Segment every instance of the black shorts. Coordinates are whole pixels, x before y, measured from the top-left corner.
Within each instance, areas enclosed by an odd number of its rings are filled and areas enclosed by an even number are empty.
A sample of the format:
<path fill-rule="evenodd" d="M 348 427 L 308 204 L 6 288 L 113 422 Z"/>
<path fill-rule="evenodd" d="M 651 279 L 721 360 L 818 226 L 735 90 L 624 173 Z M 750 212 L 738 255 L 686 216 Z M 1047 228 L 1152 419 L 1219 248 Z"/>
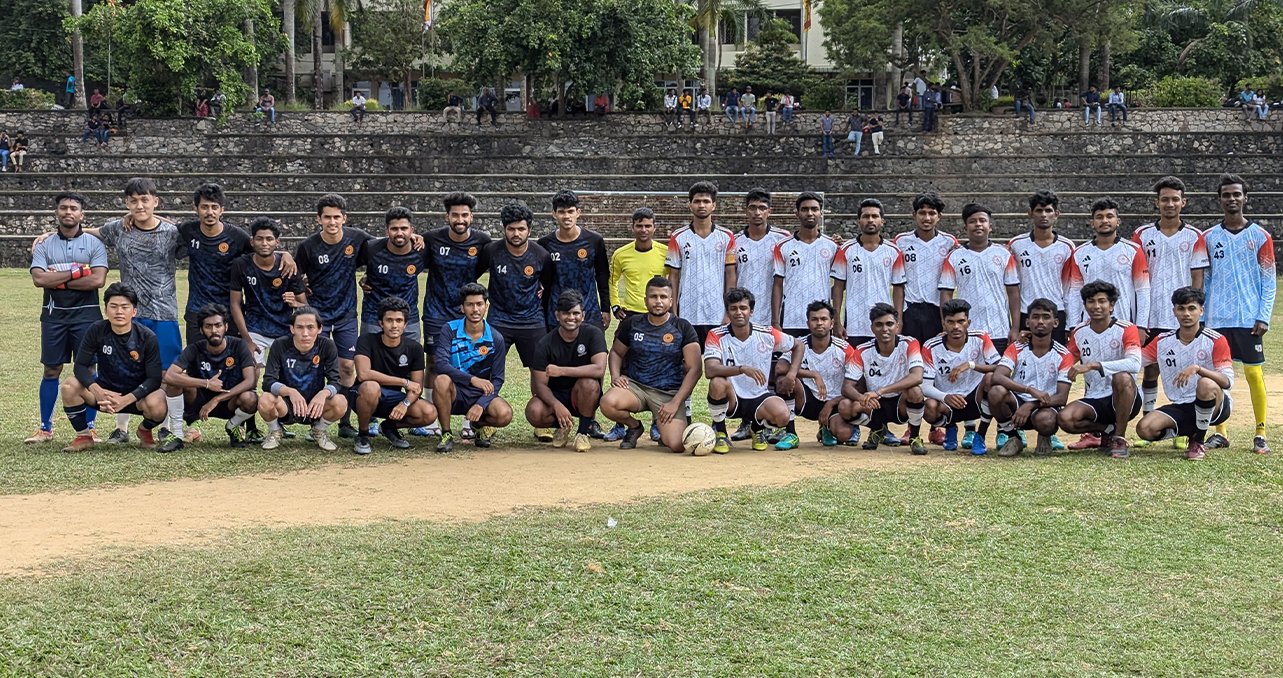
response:
<path fill-rule="evenodd" d="M 1153 328 L 1148 330 L 1148 335 L 1142 347 L 1146 347 L 1153 342 L 1163 333 L 1171 330 L 1163 328 Z"/>
<path fill-rule="evenodd" d="M 1003 353 L 1004 354 L 1009 342 L 1008 337 L 996 338 L 991 337 L 991 341 L 1000 357 Z"/>
<path fill-rule="evenodd" d="M 474 388 L 461 388 L 456 385 L 456 394 L 451 407 L 451 415 L 465 415 L 472 406 L 477 404 L 484 395 L 481 391 Z"/>
<path fill-rule="evenodd" d="M 432 370 L 435 351 L 435 342 L 437 337 L 444 326 L 444 322 L 437 320 L 431 320 L 423 318 L 423 331 L 421 344 L 427 355 L 427 369 Z"/>
<path fill-rule="evenodd" d="M 185 424 L 192 424 L 200 419 L 200 410 L 218 394 L 204 389 L 197 389 L 195 400 L 184 405 L 184 420 Z M 234 399 L 228 399 L 221 402 L 212 409 L 209 416 L 214 419 L 230 420 L 236 414 L 232 405 Z"/>
<path fill-rule="evenodd" d="M 869 427 L 873 430 L 881 429 L 890 424 L 903 424 L 907 422 L 907 418 L 901 416 L 900 409 L 902 394 L 891 396 L 881 397 L 879 409 L 871 413 Z"/>
<path fill-rule="evenodd" d="M 1178 436 L 1190 436 L 1197 430 L 1195 406 L 1194 402 L 1180 404 L 1168 404 L 1158 408 L 1154 411 L 1164 414 L 1173 421 Z M 1227 391 L 1218 409 L 1214 410 L 1209 426 L 1215 426 L 1226 422 L 1232 414 L 1232 400 Z"/>
<path fill-rule="evenodd" d="M 1063 310 L 1059 310 L 1056 314 L 1059 324 L 1052 332 L 1052 339 L 1057 342 L 1067 346 L 1067 340 L 1069 328 L 1067 326 L 1067 313 Z M 1027 322 L 1028 318 L 1028 313 L 1021 313 L 1019 330 L 1026 331 L 1028 330 Z"/>
<path fill-rule="evenodd" d="M 407 400 L 407 395 L 403 390 L 388 388 L 380 386 L 380 397 L 375 409 L 371 416 L 375 418 L 388 418 L 393 410 Z M 359 387 L 361 382 L 357 382 L 350 388 L 347 396 L 349 404 L 354 408 L 359 394 Z"/>
<path fill-rule="evenodd" d="M 1265 357 L 1263 351 L 1263 337 L 1251 334 L 1250 328 L 1213 328 L 1225 337 L 1229 344 L 1233 360 L 1238 361 L 1246 365 L 1259 365 L 1265 363 Z"/>
<path fill-rule="evenodd" d="M 941 334 L 943 330 L 940 307 L 936 305 L 927 303 L 910 303 L 905 306 L 902 321 L 902 334 L 912 337 L 922 342 Z"/>
<path fill-rule="evenodd" d="M 491 323 L 492 327 L 499 331 L 509 346 L 516 348 L 523 366 L 528 368 L 533 362 L 535 350 L 539 342 L 547 333 L 543 325 L 519 326 L 508 326 Z"/>
<path fill-rule="evenodd" d="M 1039 412 L 1044 411 L 1049 411 L 1054 414 L 1058 414 L 1062 408 L 1053 406 L 1051 407 L 1036 407 L 1030 413 L 1023 426 L 1017 427 L 1021 430 L 1034 430 L 1034 421 Z M 1014 399 L 1016 404 L 1017 408 L 1032 400 L 1024 394 L 1017 394 L 1013 392 L 1009 392 L 1008 397 Z"/>
<path fill-rule="evenodd" d="M 803 384 L 799 384 L 805 396 L 805 400 L 801 410 L 796 412 L 796 416 L 813 421 L 819 421 L 819 416 L 827 401 L 821 399 L 809 388 Z M 828 422 L 819 422 L 825 424 Z"/>
<path fill-rule="evenodd" d="M 83 323 L 69 323 L 41 322 L 41 363 L 47 366 L 62 365 L 72 362 L 75 353 L 79 348 L 85 332 L 95 321 Z"/>
<path fill-rule="evenodd" d="M 322 420 L 319 419 L 296 415 L 293 410 L 291 399 L 283 397 L 282 398 L 287 410 L 286 415 L 278 419 L 278 423 L 282 425 L 292 425 L 296 424 L 313 425 Z M 304 395 L 306 401 L 310 403 L 311 397 Z"/>
<path fill-rule="evenodd" d="M 579 415 L 573 396 L 573 390 L 564 390 L 550 389 L 556 401 L 560 403 L 565 407 L 573 414 L 577 416 Z"/>
<path fill-rule="evenodd" d="M 778 397 L 768 392 L 756 398 L 749 399 L 736 396 L 735 408 L 727 413 L 727 418 L 748 421 L 752 420 L 765 425 L 765 420 L 758 418 L 757 412 L 761 405 L 770 397 Z"/>
<path fill-rule="evenodd" d="M 701 353 L 701 355 L 706 346 L 706 340 L 709 333 L 719 325 L 693 325 L 698 340 Z"/>
<path fill-rule="evenodd" d="M 1084 398 L 1076 401 L 1092 408 L 1095 413 L 1094 422 L 1101 424 L 1113 424 L 1118 417 L 1113 402 L 1113 395 L 1096 398 Z M 1134 419 L 1141 411 L 1143 398 L 1138 388 L 1128 420 Z"/>
<path fill-rule="evenodd" d="M 965 396 L 966 406 L 956 410 L 950 407 L 942 401 L 939 402 L 946 407 L 947 411 L 942 421 L 936 425 L 941 426 L 947 426 L 956 424 L 962 422 L 972 421 L 980 418 L 982 414 L 979 405 L 979 396 L 980 386 Z"/>
<path fill-rule="evenodd" d="M 356 343 L 359 337 L 359 325 L 356 316 L 354 316 L 329 325 L 324 325 L 319 336 L 325 336 L 333 340 L 340 360 L 354 360 Z"/>

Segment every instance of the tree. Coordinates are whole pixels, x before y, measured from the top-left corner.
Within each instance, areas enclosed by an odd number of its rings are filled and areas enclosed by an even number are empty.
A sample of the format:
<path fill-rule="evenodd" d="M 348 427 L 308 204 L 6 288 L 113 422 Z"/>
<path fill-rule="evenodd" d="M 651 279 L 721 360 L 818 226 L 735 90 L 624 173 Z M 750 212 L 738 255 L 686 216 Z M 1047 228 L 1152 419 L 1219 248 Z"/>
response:
<path fill-rule="evenodd" d="M 286 100 L 289 105 L 294 105 L 296 101 L 296 65 L 295 61 L 296 19 L 296 12 L 298 0 L 282 0 L 282 24 L 286 37 L 285 61 L 286 95 Z"/>
<path fill-rule="evenodd" d="M 427 40 L 423 30 L 423 3 L 419 0 L 387 0 L 378 10 L 362 9 L 354 13 L 351 19 L 354 47 L 345 53 L 345 59 L 353 70 L 379 75 L 386 79 L 401 82 L 408 98 L 412 90 L 410 80 L 414 64 L 428 56 Z"/>
<path fill-rule="evenodd" d="M 74 95 L 68 107 L 77 108 L 85 105 L 84 89 L 84 61 L 83 38 L 79 29 L 72 32 L 71 40 L 73 51 Z M 70 13 L 72 18 L 78 20 L 83 16 L 83 9 L 81 0 L 70 0 Z"/>
<path fill-rule="evenodd" d="M 68 36 L 62 27 L 62 22 L 69 14 L 69 3 L 44 0 L 0 0 L 0 16 L 6 17 L 0 24 L 0 74 L 29 78 L 51 80 L 57 82 L 65 78 L 66 72 L 73 70 L 72 54 L 68 49 Z"/>
<path fill-rule="evenodd" d="M 726 23 L 736 27 L 736 44 L 742 44 L 746 35 L 746 20 L 751 16 L 760 20 L 768 20 L 769 14 L 760 0 L 689 0 L 695 11 L 690 21 L 692 27 L 697 31 L 702 57 L 703 82 L 712 96 L 717 100 L 717 74 L 721 67 L 721 41 L 719 37 L 720 25 Z"/>
<path fill-rule="evenodd" d="M 788 21 L 776 18 L 763 26 L 753 42 L 749 43 L 737 57 L 735 69 L 728 83 L 741 88 L 746 84 L 765 91 L 797 90 L 803 81 L 810 74 L 810 70 L 804 61 L 795 55 L 793 45 L 799 42 Z"/>

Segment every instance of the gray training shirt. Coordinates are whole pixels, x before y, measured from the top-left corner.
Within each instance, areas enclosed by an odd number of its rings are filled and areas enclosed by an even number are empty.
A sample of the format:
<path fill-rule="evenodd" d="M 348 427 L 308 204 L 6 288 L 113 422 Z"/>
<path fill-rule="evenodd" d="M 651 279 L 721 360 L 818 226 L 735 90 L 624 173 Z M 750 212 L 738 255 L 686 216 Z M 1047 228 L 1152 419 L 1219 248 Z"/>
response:
<path fill-rule="evenodd" d="M 177 227 L 172 223 L 158 218 L 159 224 L 154 230 L 143 231 L 136 228 L 127 232 L 122 229 L 122 220 L 117 219 L 107 223 L 98 231 L 103 243 L 109 247 L 115 247 L 123 284 L 132 288 L 139 295 L 138 318 L 159 321 L 178 321 L 178 309 L 175 277 L 178 258 L 186 257 L 186 249 L 182 247 Z"/>

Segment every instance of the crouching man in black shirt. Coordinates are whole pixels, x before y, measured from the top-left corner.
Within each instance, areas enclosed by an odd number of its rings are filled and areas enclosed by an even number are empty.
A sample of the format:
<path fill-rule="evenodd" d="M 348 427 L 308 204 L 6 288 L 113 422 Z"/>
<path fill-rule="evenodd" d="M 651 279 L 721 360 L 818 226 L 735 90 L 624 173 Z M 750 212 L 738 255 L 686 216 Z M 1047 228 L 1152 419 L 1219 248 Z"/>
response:
<path fill-rule="evenodd" d="M 607 366 L 608 350 L 602 329 L 585 321 L 584 296 L 577 289 L 568 289 L 561 292 L 555 302 L 555 316 L 559 326 L 544 336 L 536 346 L 531 366 L 531 387 L 533 396 L 526 406 L 525 415 L 529 423 L 536 428 L 557 428 L 552 441 L 553 447 L 563 447 L 568 443 L 573 417 L 579 417 L 573 446 L 578 453 L 591 450 L 590 431 L 602 393 L 602 380 Z"/>
<path fill-rule="evenodd" d="M 227 336 L 229 312 L 222 304 L 206 304 L 197 310 L 195 320 L 203 339 L 188 345 L 165 372 L 163 386 L 170 403 L 181 397 L 183 421 L 188 424 L 213 418 L 227 420 L 225 427 L 231 447 L 242 448 L 247 446 L 242 424 L 252 419 L 259 406 L 256 392 L 257 370 L 253 355 L 247 343 L 239 338 Z M 198 429 L 191 429 L 189 440 L 197 442 L 200 438 Z M 174 430 L 174 436 L 181 441 L 184 435 Z"/>
<path fill-rule="evenodd" d="M 294 309 L 291 319 L 291 336 L 276 339 L 269 349 L 258 410 L 269 430 L 262 446 L 266 451 L 279 447 L 283 434 L 282 424 L 311 424 L 313 438 L 320 449 L 327 451 L 337 450 L 337 445 L 328 438 L 328 429 L 347 412 L 347 400 L 341 393 L 338 352 L 332 339 L 321 337 L 321 319 L 318 311 L 309 305 Z"/>
<path fill-rule="evenodd" d="M 352 396 L 359 423 L 354 453 L 368 455 L 371 451 L 368 431 L 371 417 L 381 417 L 380 432 L 395 447 L 402 449 L 411 447 L 398 430 L 401 425 L 413 428 L 430 425 L 437 420 L 437 411 L 431 403 L 420 398 L 425 367 L 425 355 L 421 343 L 404 336 L 412 307 L 401 297 L 390 296 L 380 300 L 377 306 L 378 322 L 381 332 L 362 334 L 356 345 L 355 365 L 358 384 Z"/>

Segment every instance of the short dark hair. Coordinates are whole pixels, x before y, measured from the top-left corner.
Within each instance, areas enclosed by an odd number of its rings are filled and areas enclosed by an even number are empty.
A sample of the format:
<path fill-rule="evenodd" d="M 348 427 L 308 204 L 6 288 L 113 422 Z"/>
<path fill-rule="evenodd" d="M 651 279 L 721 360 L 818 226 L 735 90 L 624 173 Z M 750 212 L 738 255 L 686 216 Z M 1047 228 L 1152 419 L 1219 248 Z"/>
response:
<path fill-rule="evenodd" d="M 1171 299 L 1173 305 L 1182 305 L 1192 303 L 1198 303 L 1200 306 L 1205 305 L 1205 293 L 1201 289 L 1190 286 L 1187 286 L 1176 289 L 1172 294 Z"/>
<path fill-rule="evenodd" d="M 975 203 L 969 203 L 963 206 L 962 217 L 964 223 L 973 215 L 979 213 L 984 213 L 992 222 L 992 210 L 986 206 Z"/>
<path fill-rule="evenodd" d="M 204 323 L 210 317 L 218 316 L 222 319 L 224 324 L 230 325 L 230 316 L 227 307 L 218 303 L 209 303 L 202 306 L 198 309 L 196 318 L 198 330 Z"/>
<path fill-rule="evenodd" d="M 276 238 L 280 239 L 280 229 L 278 224 L 268 216 L 260 216 L 253 219 L 248 226 L 248 230 L 251 237 L 254 237 L 259 232 L 265 230 L 271 231 Z"/>
<path fill-rule="evenodd" d="M 1237 184 L 1242 187 L 1242 191 L 1246 194 L 1248 189 L 1246 182 L 1238 175 L 1229 173 L 1225 173 L 1220 176 L 1218 180 L 1217 191 L 1217 195 L 1219 196 L 1224 186 Z"/>
<path fill-rule="evenodd" d="M 158 189 L 156 184 L 152 179 L 143 177 L 137 177 L 129 180 L 124 187 L 123 192 L 125 196 L 146 195 L 158 196 Z"/>
<path fill-rule="evenodd" d="M 564 289 L 558 296 L 554 307 L 557 312 L 567 313 L 577 306 L 583 307 L 585 299 L 582 293 L 576 289 Z"/>
<path fill-rule="evenodd" d="M 828 301 L 820 300 L 810 302 L 806 308 L 807 318 L 812 313 L 822 310 L 827 310 L 831 318 L 835 316 L 835 312 L 833 306 Z"/>
<path fill-rule="evenodd" d="M 1030 314 L 1036 309 L 1046 311 L 1055 317 L 1059 310 L 1054 301 L 1044 298 L 1038 298 L 1029 303 L 1027 313 Z"/>
<path fill-rule="evenodd" d="M 525 203 L 520 201 L 516 201 L 504 206 L 500 213 L 500 219 L 502 226 L 506 227 L 509 224 L 521 221 L 525 221 L 528 227 L 533 227 L 533 221 L 534 217 L 533 213 Z"/>
<path fill-rule="evenodd" d="M 390 224 L 392 221 L 402 219 L 413 222 L 413 213 L 407 208 L 403 206 L 395 206 L 388 209 L 385 215 L 385 226 Z"/>
<path fill-rule="evenodd" d="M 701 194 L 708 194 L 712 201 L 716 202 L 718 191 L 716 184 L 708 181 L 699 181 L 692 185 L 688 190 L 688 202 L 693 201 L 696 195 Z"/>
<path fill-rule="evenodd" d="M 226 206 L 225 195 L 222 188 L 218 183 L 203 183 L 195 189 L 193 197 L 193 206 L 199 206 L 202 201 L 213 202 L 221 206 Z"/>
<path fill-rule="evenodd" d="M 914 199 L 912 205 L 913 211 L 915 212 L 924 207 L 930 207 L 941 213 L 945 210 L 945 204 L 938 194 L 931 191 L 917 195 Z"/>
<path fill-rule="evenodd" d="M 653 221 L 655 220 L 655 215 L 652 209 L 648 207 L 639 207 L 633 211 L 631 218 L 632 223 L 635 224 L 644 219 L 649 219 Z"/>
<path fill-rule="evenodd" d="M 752 188 L 745 195 L 744 203 L 746 207 L 750 204 L 755 201 L 765 202 L 770 207 L 772 196 L 770 192 L 762 188 Z"/>
<path fill-rule="evenodd" d="M 1100 293 L 1105 293 L 1111 302 L 1117 302 L 1119 295 L 1117 288 L 1111 283 L 1101 280 L 1098 280 L 1087 283 L 1080 291 L 1081 298 L 1084 302 Z"/>
<path fill-rule="evenodd" d="M 873 198 L 864 198 L 860 203 L 857 212 L 857 216 L 862 216 L 863 212 L 866 208 L 877 208 L 880 217 L 884 215 L 884 210 L 882 202 L 880 200 Z"/>
<path fill-rule="evenodd" d="M 815 200 L 823 209 L 824 203 L 823 198 L 815 192 L 811 191 L 804 191 L 799 194 L 795 200 L 795 211 L 800 208 L 802 203 L 808 200 Z"/>
<path fill-rule="evenodd" d="M 322 216 L 325 208 L 330 207 L 338 209 L 341 213 L 346 213 L 347 202 L 341 195 L 330 193 L 321 197 L 318 201 L 316 207 L 317 216 Z"/>
<path fill-rule="evenodd" d="M 899 314 L 894 307 L 886 303 L 880 302 L 873 305 L 869 311 L 869 315 L 870 323 L 878 319 L 887 315 L 891 315 L 897 319 L 899 318 Z"/>
<path fill-rule="evenodd" d="M 84 195 L 78 192 L 70 191 L 64 191 L 55 196 L 54 201 L 56 207 L 61 204 L 64 200 L 72 200 L 78 202 L 83 210 L 87 207 L 87 200 Z"/>
<path fill-rule="evenodd" d="M 401 312 L 408 321 L 410 314 L 410 305 L 403 299 L 396 296 L 388 296 L 379 301 L 376 308 L 378 321 L 382 321 L 387 312 Z"/>
<path fill-rule="evenodd" d="M 1049 206 L 1058 211 L 1059 207 L 1059 200 L 1058 196 L 1054 191 L 1046 190 L 1038 190 L 1029 197 L 1028 204 L 1031 211 L 1042 206 Z"/>
<path fill-rule="evenodd" d="M 667 277 L 659 275 L 655 275 L 647 282 L 646 287 L 647 290 L 656 287 L 660 287 L 672 289 L 672 285 Z"/>
<path fill-rule="evenodd" d="M 455 191 L 446 195 L 442 202 L 447 213 L 454 206 L 467 206 L 470 210 L 474 210 L 478 204 L 476 198 L 469 193 L 460 191 Z"/>
<path fill-rule="evenodd" d="M 942 317 L 948 317 L 962 312 L 968 316 L 972 307 L 970 303 L 963 299 L 957 298 L 953 298 L 941 304 L 941 311 Z"/>
<path fill-rule="evenodd" d="M 294 309 L 290 316 L 290 325 L 293 326 L 301 316 L 313 315 L 319 327 L 322 323 L 320 313 L 316 308 L 310 305 L 304 305 Z"/>
<path fill-rule="evenodd" d="M 480 295 L 484 301 L 488 301 L 488 292 L 486 287 L 474 282 L 465 284 L 460 288 L 459 295 L 459 300 L 460 304 L 464 303 L 468 297 Z"/>
<path fill-rule="evenodd" d="M 126 298 L 133 306 L 138 306 L 139 302 L 139 298 L 136 292 L 130 287 L 120 282 L 116 282 L 108 286 L 103 293 L 103 298 L 104 304 L 108 303 L 112 297 L 120 296 Z"/>
<path fill-rule="evenodd" d="M 1119 207 L 1117 202 L 1108 197 L 1103 197 L 1096 200 L 1092 203 L 1090 211 L 1093 216 L 1096 212 L 1109 210 L 1112 209 L 1117 211 Z"/>
<path fill-rule="evenodd" d="M 1175 190 L 1181 193 L 1182 197 L 1186 190 L 1184 182 L 1177 177 L 1168 175 L 1161 178 L 1153 185 L 1152 189 L 1156 195 L 1160 194 L 1162 189 L 1170 189 Z"/>
<path fill-rule="evenodd" d="M 577 208 L 579 204 L 579 200 L 577 196 L 573 191 L 566 189 L 561 189 L 552 197 L 552 205 L 554 210 L 574 207 Z"/>
<path fill-rule="evenodd" d="M 750 291 L 744 288 L 739 287 L 735 287 L 728 290 L 724 296 L 724 307 L 728 309 L 732 305 L 744 301 L 748 302 L 750 309 L 755 308 L 755 295 Z"/>

